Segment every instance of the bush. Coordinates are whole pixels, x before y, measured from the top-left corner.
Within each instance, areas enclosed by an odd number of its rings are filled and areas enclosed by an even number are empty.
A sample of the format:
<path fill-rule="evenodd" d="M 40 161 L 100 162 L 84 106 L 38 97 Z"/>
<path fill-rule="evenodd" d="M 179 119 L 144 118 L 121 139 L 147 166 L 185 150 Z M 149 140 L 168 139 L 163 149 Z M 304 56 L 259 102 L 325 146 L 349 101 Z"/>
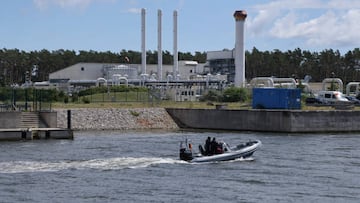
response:
<path fill-rule="evenodd" d="M 77 93 L 72 93 L 71 99 L 73 99 L 70 101 L 74 102 L 78 102 L 79 101 L 79 97 Z"/>
<path fill-rule="evenodd" d="M 137 117 L 141 114 L 138 112 L 134 111 L 130 110 L 130 114 L 133 116 Z"/>
<path fill-rule="evenodd" d="M 225 102 L 242 102 L 247 100 L 248 98 L 248 93 L 246 89 L 245 88 L 231 87 L 225 90 L 222 96 L 222 101 Z"/>
<path fill-rule="evenodd" d="M 90 103 L 90 99 L 87 97 L 83 97 L 82 99 L 83 103 L 88 104 Z"/>
<path fill-rule="evenodd" d="M 222 97 L 220 93 L 217 91 L 213 90 L 209 90 L 208 93 L 207 93 L 202 96 L 201 96 L 199 100 L 203 102 L 204 101 L 213 101 L 215 102 L 221 100 L 221 96 Z"/>

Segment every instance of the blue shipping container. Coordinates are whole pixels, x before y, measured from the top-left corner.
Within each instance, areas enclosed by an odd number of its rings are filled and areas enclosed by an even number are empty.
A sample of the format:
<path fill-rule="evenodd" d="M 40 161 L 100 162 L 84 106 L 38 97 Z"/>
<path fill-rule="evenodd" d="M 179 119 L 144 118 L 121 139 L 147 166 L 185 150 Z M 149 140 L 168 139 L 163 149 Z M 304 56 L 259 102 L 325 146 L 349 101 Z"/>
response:
<path fill-rule="evenodd" d="M 253 88 L 252 94 L 253 92 L 252 108 L 255 109 L 301 109 L 301 89 L 295 89 L 275 88 Z"/>

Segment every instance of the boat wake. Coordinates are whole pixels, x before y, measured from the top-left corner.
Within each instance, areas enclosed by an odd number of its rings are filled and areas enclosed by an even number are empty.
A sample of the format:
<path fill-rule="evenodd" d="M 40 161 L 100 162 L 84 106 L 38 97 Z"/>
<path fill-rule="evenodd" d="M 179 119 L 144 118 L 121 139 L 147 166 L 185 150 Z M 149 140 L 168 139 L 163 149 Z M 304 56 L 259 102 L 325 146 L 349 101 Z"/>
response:
<path fill-rule="evenodd" d="M 231 162 L 241 162 L 252 161 L 256 160 L 252 157 L 248 157 L 244 158 L 243 157 L 233 160 L 228 161 Z"/>
<path fill-rule="evenodd" d="M 143 168 L 155 165 L 162 164 L 171 164 L 182 163 L 182 161 L 174 159 L 168 158 L 144 157 L 137 158 L 133 157 L 118 157 L 120 158 L 97 159 L 78 161 L 80 160 L 74 160 L 54 162 L 30 161 L 20 161 L 0 162 L 0 173 L 19 173 L 42 172 L 54 172 L 64 170 L 84 170 L 88 169 L 103 170 L 112 170 L 129 169 Z"/>

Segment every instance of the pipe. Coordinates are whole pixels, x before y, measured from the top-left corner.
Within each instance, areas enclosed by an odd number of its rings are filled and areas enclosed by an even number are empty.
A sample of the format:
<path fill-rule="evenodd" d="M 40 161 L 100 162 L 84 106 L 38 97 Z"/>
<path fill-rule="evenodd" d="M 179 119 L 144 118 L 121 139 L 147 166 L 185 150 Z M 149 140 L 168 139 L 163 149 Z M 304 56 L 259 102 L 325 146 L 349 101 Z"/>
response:
<path fill-rule="evenodd" d="M 346 86 L 346 95 L 349 96 L 350 94 L 351 87 L 355 87 L 356 88 L 355 91 L 355 95 L 358 95 L 359 91 L 360 82 L 349 82 Z"/>
<path fill-rule="evenodd" d="M 128 86 L 128 79 L 125 77 L 120 77 L 119 80 L 120 85 L 122 80 L 125 81 L 125 85 Z"/>
<path fill-rule="evenodd" d="M 323 88 L 322 86 L 323 90 L 326 90 L 326 83 L 333 83 L 335 82 L 339 84 L 339 88 L 338 88 L 341 93 L 343 92 L 343 83 L 341 79 L 339 78 L 325 78 L 322 82 Z"/>
<path fill-rule="evenodd" d="M 280 83 L 280 85 L 284 83 L 281 82 L 284 82 L 286 84 L 290 84 L 292 88 L 296 88 L 297 86 L 296 87 L 296 82 L 294 78 L 273 78 L 274 83 Z M 287 82 L 289 83 L 286 83 Z"/>
<path fill-rule="evenodd" d="M 257 78 L 253 78 L 250 82 L 250 84 L 252 88 L 257 87 L 258 87 L 258 84 L 263 84 L 263 87 L 272 87 L 270 88 L 274 87 L 274 81 L 272 77 L 255 77 Z"/>

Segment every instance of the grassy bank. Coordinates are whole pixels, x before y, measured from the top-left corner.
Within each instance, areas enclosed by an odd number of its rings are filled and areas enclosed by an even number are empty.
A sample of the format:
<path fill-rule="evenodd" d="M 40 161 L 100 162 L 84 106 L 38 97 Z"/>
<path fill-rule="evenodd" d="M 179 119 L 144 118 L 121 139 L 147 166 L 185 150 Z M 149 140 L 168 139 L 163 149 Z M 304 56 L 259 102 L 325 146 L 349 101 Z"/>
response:
<path fill-rule="evenodd" d="M 245 103 L 235 102 L 231 103 L 201 102 L 185 102 L 163 101 L 160 102 L 149 103 L 145 102 L 105 102 L 81 103 L 67 103 L 67 104 L 60 102 L 52 104 L 52 108 L 61 108 L 65 109 L 70 108 L 152 108 L 156 107 L 161 108 L 194 108 L 209 109 L 213 109 L 217 107 L 215 106 L 221 104 L 226 105 L 226 109 L 251 109 L 251 103 Z M 334 110 L 334 108 L 329 106 L 312 106 L 302 105 L 302 110 Z M 355 110 L 360 110 L 360 106 L 357 106 L 352 109 Z"/>
<path fill-rule="evenodd" d="M 86 103 L 88 104 L 82 103 L 66 103 L 68 104 L 58 102 L 52 104 L 52 108 L 151 108 L 155 107 L 164 108 L 205 108 L 214 109 L 218 103 L 200 102 L 184 102 L 164 101 L 159 102 L 150 103 L 144 102 L 106 102 Z M 228 109 L 250 109 L 251 105 L 248 103 L 243 103 L 235 102 L 233 103 L 226 103 Z M 220 103 L 223 104 L 225 103 Z"/>

